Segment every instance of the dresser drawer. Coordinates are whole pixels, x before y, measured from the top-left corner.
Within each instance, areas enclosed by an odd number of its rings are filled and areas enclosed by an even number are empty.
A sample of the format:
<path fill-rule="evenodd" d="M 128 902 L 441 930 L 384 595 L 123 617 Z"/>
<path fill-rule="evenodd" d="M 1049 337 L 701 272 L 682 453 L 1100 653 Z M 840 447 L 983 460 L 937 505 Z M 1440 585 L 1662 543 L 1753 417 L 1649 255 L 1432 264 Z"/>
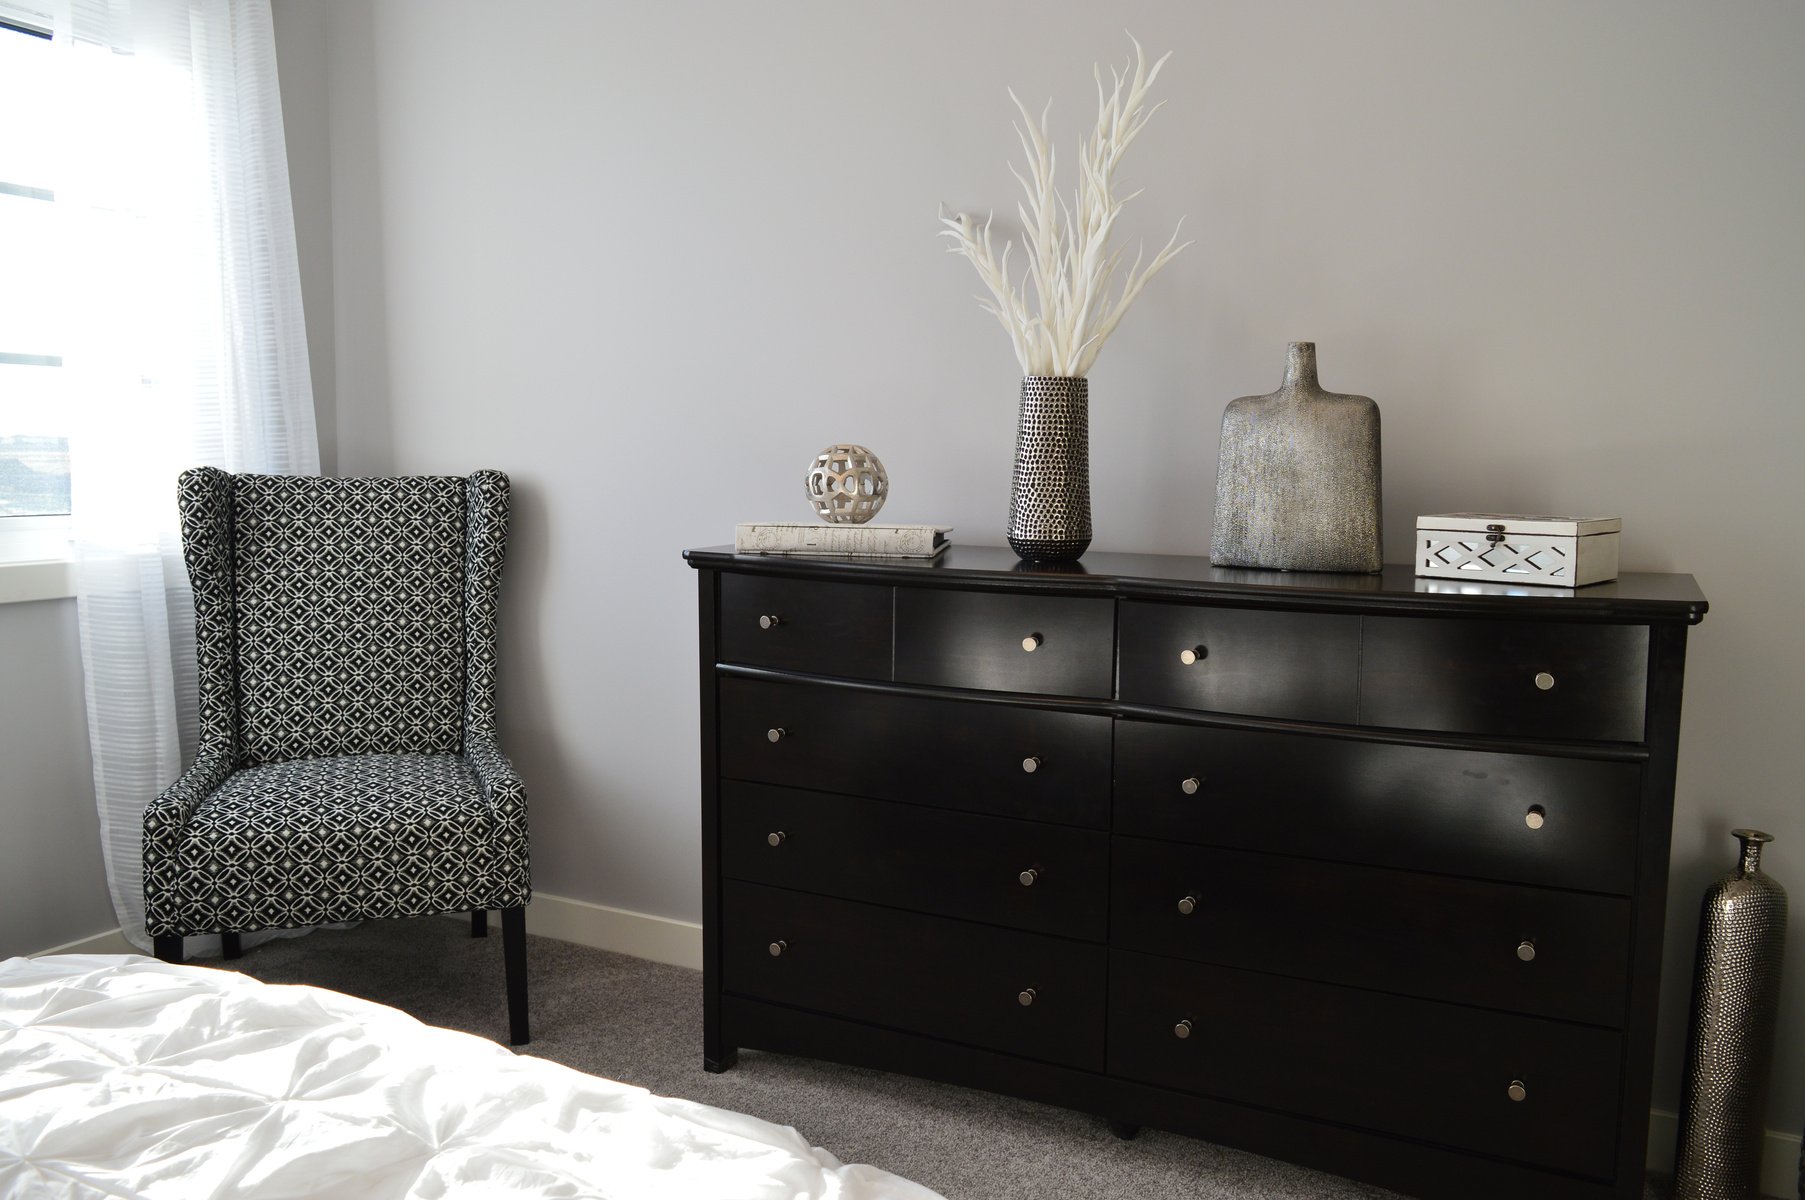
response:
<path fill-rule="evenodd" d="M 1102 946 L 731 881 L 724 884 L 723 987 L 728 992 L 1094 1071 L 1103 1069 L 1106 951 Z"/>
<path fill-rule="evenodd" d="M 1125 601 L 1122 605 L 1120 687 L 1124 702 L 1307 721 L 1353 724 L 1356 720 L 1360 653 L 1360 617 Z"/>
<path fill-rule="evenodd" d="M 1640 781 L 1637 764 L 1361 742 L 1347 739 L 1122 720 L 1116 726 L 1115 828 L 1118 833 L 1629 896 L 1634 891 Z"/>
<path fill-rule="evenodd" d="M 1599 1029 L 1112 950 L 1108 1070 L 1128 1078 L 1607 1180 L 1614 1175 L 1623 1035 Z M 1522 1084 L 1524 1100 L 1511 1099 L 1512 1082 Z"/>
<path fill-rule="evenodd" d="M 1648 652 L 1647 627 L 1420 618 L 1366 617 L 1361 672 L 1361 723 L 1368 725 L 1538 738 L 1639 742 L 1643 739 Z"/>
<path fill-rule="evenodd" d="M 889 680 L 891 671 L 892 591 L 890 587 L 727 573 L 720 577 L 719 654 L 724 662 L 866 679 Z"/>
<path fill-rule="evenodd" d="M 823 684 L 728 678 L 720 679 L 719 747 L 722 773 L 732 778 L 1103 829 L 1109 820 L 1111 717 L 874 692 Z"/>
<path fill-rule="evenodd" d="M 988 690 L 1107 699 L 1114 694 L 1114 600 L 966 591 L 938 591 L 904 587 L 897 589 L 895 678 L 899 682 Z"/>
<path fill-rule="evenodd" d="M 1631 904 L 1628 899 L 1118 837 L 1113 850 L 1112 944 L 1123 948 L 1391 992 L 1620 1027 L 1627 988 Z"/>
<path fill-rule="evenodd" d="M 1109 839 L 1103 832 L 728 780 L 722 785 L 721 856 L 723 875 L 737 879 L 1100 942 L 1107 938 Z"/>

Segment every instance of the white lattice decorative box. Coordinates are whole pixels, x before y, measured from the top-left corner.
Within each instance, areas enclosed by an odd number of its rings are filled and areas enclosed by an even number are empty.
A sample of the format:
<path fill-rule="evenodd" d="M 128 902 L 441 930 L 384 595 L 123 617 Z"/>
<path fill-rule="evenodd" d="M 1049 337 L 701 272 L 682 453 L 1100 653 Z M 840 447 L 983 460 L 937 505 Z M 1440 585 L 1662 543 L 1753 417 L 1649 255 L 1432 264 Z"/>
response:
<path fill-rule="evenodd" d="M 1580 587 L 1617 578 L 1621 521 L 1617 518 L 1585 518 L 1478 513 L 1453 513 L 1418 517 L 1415 574 L 1429 577 L 1565 587 Z"/>

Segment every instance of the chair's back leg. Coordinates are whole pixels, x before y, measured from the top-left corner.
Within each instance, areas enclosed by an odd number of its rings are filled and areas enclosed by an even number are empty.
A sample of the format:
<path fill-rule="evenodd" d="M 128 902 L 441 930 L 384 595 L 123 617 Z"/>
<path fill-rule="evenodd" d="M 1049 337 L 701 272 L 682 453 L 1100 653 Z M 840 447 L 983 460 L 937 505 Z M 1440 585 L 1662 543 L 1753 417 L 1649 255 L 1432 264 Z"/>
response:
<path fill-rule="evenodd" d="M 506 980 L 510 1027 L 510 1042 L 514 1045 L 523 1045 L 529 1042 L 526 952 L 526 933 L 524 923 L 524 906 L 501 909 Z"/>

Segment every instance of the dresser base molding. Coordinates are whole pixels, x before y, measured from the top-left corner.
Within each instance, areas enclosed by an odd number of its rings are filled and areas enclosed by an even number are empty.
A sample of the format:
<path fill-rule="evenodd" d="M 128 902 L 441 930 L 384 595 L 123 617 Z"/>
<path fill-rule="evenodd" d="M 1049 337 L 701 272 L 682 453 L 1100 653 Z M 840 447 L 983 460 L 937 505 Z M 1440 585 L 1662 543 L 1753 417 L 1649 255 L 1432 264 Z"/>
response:
<path fill-rule="evenodd" d="M 1643 1200 L 1644 1184 L 1640 1171 L 1619 1187 L 1363 1131 L 1020 1058 L 728 994 L 721 997 L 722 1039 L 735 1048 L 766 1050 L 875 1069 L 984 1090 L 1097 1115 L 1120 1137 L 1140 1127 L 1175 1132 L 1434 1200 Z"/>

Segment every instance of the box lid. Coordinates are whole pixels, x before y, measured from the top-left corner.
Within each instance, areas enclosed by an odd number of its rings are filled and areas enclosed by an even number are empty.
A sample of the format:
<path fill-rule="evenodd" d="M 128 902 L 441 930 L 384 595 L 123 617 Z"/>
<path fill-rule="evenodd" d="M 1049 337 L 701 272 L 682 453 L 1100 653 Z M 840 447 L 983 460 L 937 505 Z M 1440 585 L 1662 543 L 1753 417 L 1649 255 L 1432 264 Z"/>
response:
<path fill-rule="evenodd" d="M 1418 516 L 1417 526 L 1418 530 L 1436 530 L 1452 532 L 1509 533 L 1566 536 L 1584 536 L 1621 532 L 1621 518 L 1581 517 L 1467 512 Z"/>

